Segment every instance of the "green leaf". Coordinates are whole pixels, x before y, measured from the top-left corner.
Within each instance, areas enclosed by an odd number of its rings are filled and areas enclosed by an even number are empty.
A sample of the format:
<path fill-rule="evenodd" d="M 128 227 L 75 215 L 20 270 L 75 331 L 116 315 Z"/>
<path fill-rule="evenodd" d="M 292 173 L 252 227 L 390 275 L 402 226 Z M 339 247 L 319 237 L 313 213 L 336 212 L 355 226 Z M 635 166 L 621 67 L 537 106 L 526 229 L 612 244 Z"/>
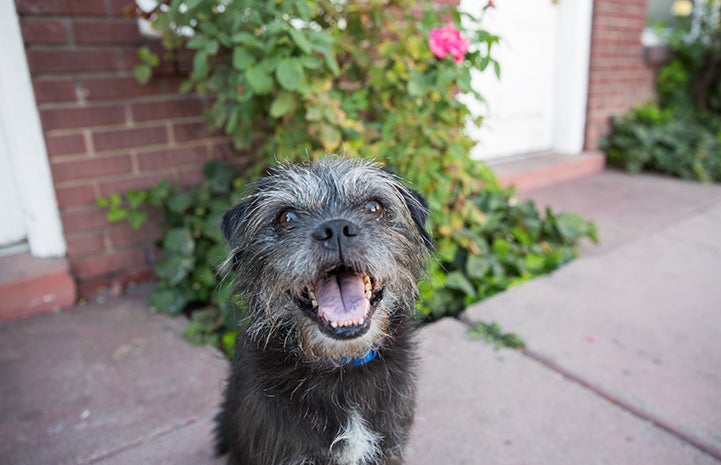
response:
<path fill-rule="evenodd" d="M 245 70 L 249 68 L 254 64 L 256 60 L 254 56 L 245 48 L 241 46 L 236 46 L 233 51 L 233 56 L 232 63 L 234 68 L 238 70 Z"/>
<path fill-rule="evenodd" d="M 272 103 L 270 107 L 270 115 L 275 118 L 279 118 L 291 112 L 294 108 L 296 104 L 296 99 L 294 94 L 288 91 L 282 90 L 276 97 Z"/>
<path fill-rule="evenodd" d="M 303 32 L 291 26 L 288 31 L 289 34 L 294 43 L 300 48 L 303 53 L 308 54 L 312 54 L 312 45 Z"/>
<path fill-rule="evenodd" d="M 170 195 L 166 203 L 166 208 L 170 211 L 174 213 L 180 214 L 184 214 L 191 206 L 193 201 L 193 194 L 190 192 L 180 192 Z"/>
<path fill-rule="evenodd" d="M 591 222 L 587 221 L 577 214 L 569 212 L 562 212 L 556 216 L 556 224 L 559 232 L 567 243 L 574 243 L 582 237 L 586 236 L 590 238 L 593 242 L 598 243 L 598 237 L 595 225 Z"/>
<path fill-rule="evenodd" d="M 256 65 L 248 69 L 245 73 L 246 80 L 255 94 L 260 95 L 268 94 L 272 89 L 274 85 L 273 79 L 260 66 Z"/>
<path fill-rule="evenodd" d="M 234 352 L 235 344 L 237 333 L 237 331 L 234 330 L 226 332 L 222 337 L 221 340 L 221 346 L 225 354 L 229 356 Z"/>
<path fill-rule="evenodd" d="M 190 295 L 187 291 L 180 289 L 168 287 L 165 283 L 158 283 L 154 288 L 148 298 L 148 304 L 151 310 L 176 315 L 181 313 L 190 301 Z"/>
<path fill-rule="evenodd" d="M 192 75 L 194 79 L 198 79 L 206 77 L 208 73 L 208 66 L 207 53 L 203 51 L 198 51 L 193 58 L 193 71 Z"/>
<path fill-rule="evenodd" d="M 340 131 L 336 127 L 326 124 L 321 124 L 320 128 L 319 139 L 324 148 L 327 152 L 331 152 L 335 150 L 340 145 L 342 140 Z"/>
<path fill-rule="evenodd" d="M 153 72 L 152 67 L 146 64 L 136 64 L 133 70 L 136 79 L 140 84 L 144 85 L 148 83 L 152 77 Z"/>
<path fill-rule="evenodd" d="M 189 229 L 184 227 L 182 228 L 174 228 L 167 232 L 163 240 L 163 250 L 168 254 L 186 256 L 191 256 L 195 249 L 195 241 Z"/>
<path fill-rule="evenodd" d="M 147 220 L 148 216 L 148 212 L 143 210 L 140 211 L 136 210 L 131 210 L 127 216 L 128 221 L 132 229 L 136 230 L 140 228 Z"/>
<path fill-rule="evenodd" d="M 280 62 L 276 70 L 276 77 L 279 83 L 284 89 L 292 91 L 298 90 L 298 89 L 305 78 L 305 73 L 300 61 L 294 58 L 290 58 Z"/>
<path fill-rule="evenodd" d="M 128 210 L 120 207 L 112 207 L 108 210 L 107 219 L 111 222 L 115 222 L 123 220 L 127 218 L 128 214 Z"/>
<path fill-rule="evenodd" d="M 155 267 L 155 274 L 166 283 L 169 287 L 173 287 L 177 285 L 187 277 L 194 265 L 194 259 L 191 257 L 172 256 L 162 259 Z"/>
<path fill-rule="evenodd" d="M 455 271 L 450 273 L 446 277 L 446 286 L 450 288 L 459 290 L 468 296 L 473 297 L 477 294 L 472 283 L 460 272 Z"/>
<path fill-rule="evenodd" d="M 263 44 L 254 34 L 247 32 L 243 31 L 235 34 L 230 38 L 234 44 L 241 44 L 249 47 L 258 48 L 263 48 Z"/>
<path fill-rule="evenodd" d="M 491 267 L 491 263 L 489 259 L 485 257 L 477 255 L 470 254 L 467 259 L 466 264 L 466 273 L 470 278 L 475 279 L 481 279 L 485 277 Z"/>

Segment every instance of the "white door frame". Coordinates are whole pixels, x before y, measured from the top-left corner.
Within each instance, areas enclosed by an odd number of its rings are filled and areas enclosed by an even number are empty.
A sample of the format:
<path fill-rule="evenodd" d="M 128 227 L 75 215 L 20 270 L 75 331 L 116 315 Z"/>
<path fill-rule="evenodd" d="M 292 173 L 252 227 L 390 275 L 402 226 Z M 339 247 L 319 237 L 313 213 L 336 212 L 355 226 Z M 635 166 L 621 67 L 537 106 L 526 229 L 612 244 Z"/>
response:
<path fill-rule="evenodd" d="M 580 154 L 584 146 L 588 95 L 593 5 L 593 0 L 558 0 L 559 16 L 559 30 L 557 36 L 554 95 L 555 99 L 553 151 L 564 154 Z"/>
<path fill-rule="evenodd" d="M 63 256 L 67 252 L 47 154 L 23 44 L 18 18 L 13 1 L 0 1 L 0 35 L 1 39 L 0 56 L 0 122 L 3 126 L 0 132 L 4 137 L 19 200 L 31 255 L 38 257 Z"/>

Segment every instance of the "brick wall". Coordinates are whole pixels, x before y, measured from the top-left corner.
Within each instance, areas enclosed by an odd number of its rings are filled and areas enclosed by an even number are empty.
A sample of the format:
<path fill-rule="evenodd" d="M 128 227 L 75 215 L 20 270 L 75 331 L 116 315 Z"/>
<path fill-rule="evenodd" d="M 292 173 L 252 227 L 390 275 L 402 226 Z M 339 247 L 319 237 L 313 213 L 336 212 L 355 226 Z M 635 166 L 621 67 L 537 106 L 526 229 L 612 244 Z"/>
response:
<path fill-rule="evenodd" d="M 180 96 L 177 91 L 182 78 L 167 70 L 145 87 L 137 84 L 132 74 L 137 49 L 142 43 L 135 20 L 123 14 L 131 0 L 15 0 L 43 129 L 68 249 L 69 262 L 82 294 L 87 295 L 113 283 L 150 278 L 155 257 L 153 242 L 159 235 L 157 224 L 150 223 L 134 232 L 125 224 L 108 224 L 104 210 L 94 206 L 98 197 L 129 189 L 146 187 L 162 179 L 171 179 L 188 185 L 201 179 L 202 163 L 210 159 L 239 157 L 225 137 L 208 133 L 202 115 L 207 102 L 195 96 Z"/>
<path fill-rule="evenodd" d="M 654 99 L 654 87 L 655 69 L 645 62 L 641 34 L 645 25 L 647 0 L 594 0 L 587 118 L 585 136 L 585 149 L 590 150 L 598 149 L 598 140 L 609 132 L 611 116 L 624 113 L 632 107 Z"/>

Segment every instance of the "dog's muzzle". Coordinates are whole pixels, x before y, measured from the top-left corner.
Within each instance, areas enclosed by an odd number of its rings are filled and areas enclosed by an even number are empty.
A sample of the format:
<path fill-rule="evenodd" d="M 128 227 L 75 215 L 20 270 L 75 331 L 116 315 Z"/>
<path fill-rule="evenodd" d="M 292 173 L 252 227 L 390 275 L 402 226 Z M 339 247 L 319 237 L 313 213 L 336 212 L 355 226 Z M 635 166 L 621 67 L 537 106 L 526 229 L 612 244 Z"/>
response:
<path fill-rule="evenodd" d="M 351 245 L 356 239 L 360 229 L 350 221 L 338 219 L 322 223 L 310 236 L 321 245 L 323 249 L 336 255 L 339 265 L 321 275 L 294 296 L 297 305 L 316 321 L 324 332 L 336 338 L 347 339 L 362 336 L 369 329 L 375 306 L 382 298 L 382 288 L 379 281 L 365 271 L 351 268 L 345 264 Z"/>

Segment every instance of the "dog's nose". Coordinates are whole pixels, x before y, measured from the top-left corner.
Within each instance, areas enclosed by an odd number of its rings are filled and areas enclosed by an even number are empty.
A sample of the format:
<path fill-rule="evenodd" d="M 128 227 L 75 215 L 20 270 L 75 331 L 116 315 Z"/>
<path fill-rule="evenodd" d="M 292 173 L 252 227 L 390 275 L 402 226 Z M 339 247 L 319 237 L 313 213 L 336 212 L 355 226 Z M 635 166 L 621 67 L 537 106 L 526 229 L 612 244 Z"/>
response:
<path fill-rule="evenodd" d="M 354 240 L 358 235 L 359 231 L 357 226 L 350 221 L 339 219 L 324 222 L 310 235 L 316 240 L 322 243 L 324 247 L 334 250 L 344 247 Z"/>

